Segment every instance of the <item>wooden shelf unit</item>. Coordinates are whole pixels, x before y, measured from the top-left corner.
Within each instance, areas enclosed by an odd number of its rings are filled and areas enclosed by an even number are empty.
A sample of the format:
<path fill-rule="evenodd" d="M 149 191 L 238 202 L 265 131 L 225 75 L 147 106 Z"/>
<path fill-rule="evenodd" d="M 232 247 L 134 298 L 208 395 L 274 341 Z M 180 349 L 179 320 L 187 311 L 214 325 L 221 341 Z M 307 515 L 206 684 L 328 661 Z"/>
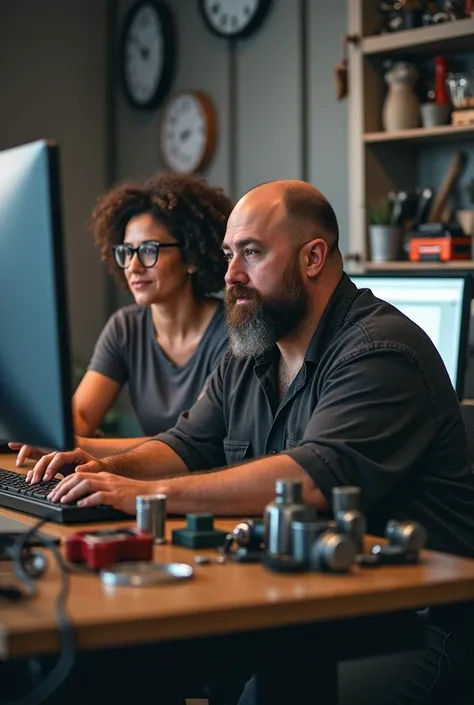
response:
<path fill-rule="evenodd" d="M 364 133 L 363 139 L 366 144 L 393 142 L 404 142 L 408 141 L 412 143 L 415 141 L 426 143 L 432 143 L 463 140 L 474 140 L 474 125 L 460 127 L 451 125 L 444 125 L 431 128 L 418 128 L 403 130 L 395 132 L 377 131 Z"/>
<path fill-rule="evenodd" d="M 365 55 L 375 55 L 379 54 L 394 55 L 401 53 L 420 54 L 434 54 L 440 51 L 447 53 L 459 53 L 472 50 L 474 31 L 474 18 L 469 18 L 435 25 L 379 35 L 362 37 L 361 46 L 361 52 Z"/>
<path fill-rule="evenodd" d="M 436 25 L 380 35 L 374 34 L 381 18 L 372 0 L 347 0 L 348 22 L 348 34 L 360 38 L 358 42 L 349 44 L 350 89 L 348 98 L 349 132 L 349 252 L 352 258 L 357 255 L 371 270 L 374 264 L 368 261 L 368 228 L 366 207 L 393 191 L 416 188 L 422 184 L 416 184 L 418 160 L 425 146 L 452 144 L 454 149 L 474 140 L 474 125 L 462 126 L 445 125 L 433 128 L 419 128 L 395 132 L 382 131 L 382 111 L 387 89 L 384 78 L 383 59 L 395 57 L 411 60 L 411 55 L 420 54 L 425 62 L 427 57 L 448 53 L 474 52 L 474 18 L 459 20 Z M 396 264 L 401 269 L 427 266 L 403 262 L 388 264 L 393 269 Z"/>

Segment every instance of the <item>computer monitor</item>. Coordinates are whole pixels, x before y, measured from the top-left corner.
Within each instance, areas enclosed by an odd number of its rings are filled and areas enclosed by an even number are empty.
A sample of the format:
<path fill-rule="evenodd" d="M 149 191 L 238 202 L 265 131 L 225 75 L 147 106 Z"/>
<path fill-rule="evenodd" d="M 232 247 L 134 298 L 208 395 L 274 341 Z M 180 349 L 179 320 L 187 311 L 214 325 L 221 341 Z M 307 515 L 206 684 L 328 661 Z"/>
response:
<path fill-rule="evenodd" d="M 421 327 L 431 339 L 441 356 L 459 398 L 463 396 L 465 370 L 467 358 L 468 338 L 472 293 L 471 276 L 458 274 L 448 275 L 425 274 L 391 273 L 386 275 L 350 275 L 357 288 L 370 288 L 375 296 L 392 304 Z"/>
<path fill-rule="evenodd" d="M 2 440 L 17 441 L 52 450 L 60 450 L 73 447 L 73 428 L 71 414 L 71 379 L 62 228 L 58 146 L 42 140 L 0 152 L 0 436 Z"/>

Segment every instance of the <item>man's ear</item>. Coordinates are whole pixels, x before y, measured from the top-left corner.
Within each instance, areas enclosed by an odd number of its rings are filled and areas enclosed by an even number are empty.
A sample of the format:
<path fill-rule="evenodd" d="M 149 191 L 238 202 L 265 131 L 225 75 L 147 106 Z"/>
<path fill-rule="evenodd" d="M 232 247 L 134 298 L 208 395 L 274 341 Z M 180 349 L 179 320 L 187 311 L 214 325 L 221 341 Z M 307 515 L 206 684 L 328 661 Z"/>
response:
<path fill-rule="evenodd" d="M 304 245 L 303 258 L 303 263 L 307 276 L 311 278 L 317 276 L 323 267 L 328 254 L 328 244 L 321 238 L 316 238 Z"/>

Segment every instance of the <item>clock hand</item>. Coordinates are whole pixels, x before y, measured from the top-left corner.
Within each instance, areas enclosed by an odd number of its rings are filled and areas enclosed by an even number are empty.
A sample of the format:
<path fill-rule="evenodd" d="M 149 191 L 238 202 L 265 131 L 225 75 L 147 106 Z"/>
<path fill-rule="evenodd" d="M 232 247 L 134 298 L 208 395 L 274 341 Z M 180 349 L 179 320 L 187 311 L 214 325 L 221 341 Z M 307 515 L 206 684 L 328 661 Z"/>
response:
<path fill-rule="evenodd" d="M 187 130 L 183 130 L 180 134 L 180 140 L 182 141 L 186 141 L 191 135 L 191 130 L 189 129 L 185 129 Z"/>
<path fill-rule="evenodd" d="M 136 46 L 140 55 L 140 57 L 144 60 L 148 60 L 148 59 L 150 55 L 150 50 L 148 47 L 142 46 L 138 37 L 132 35 L 130 38 L 130 42 Z"/>
<path fill-rule="evenodd" d="M 150 54 L 150 49 L 147 47 L 142 45 L 140 41 L 139 37 L 135 36 L 136 35 L 131 35 L 130 40 L 137 48 L 140 55 L 142 59 L 148 59 Z"/>

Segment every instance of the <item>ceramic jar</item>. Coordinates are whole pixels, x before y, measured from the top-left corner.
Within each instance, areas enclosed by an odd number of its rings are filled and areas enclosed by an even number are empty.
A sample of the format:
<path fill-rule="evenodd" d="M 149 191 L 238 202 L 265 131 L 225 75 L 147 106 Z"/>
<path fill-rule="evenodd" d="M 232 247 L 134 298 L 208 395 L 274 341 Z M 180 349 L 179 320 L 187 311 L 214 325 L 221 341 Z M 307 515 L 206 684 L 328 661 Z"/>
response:
<path fill-rule="evenodd" d="M 388 92 L 383 106 L 382 117 L 384 129 L 389 132 L 420 127 L 420 103 L 413 88 L 419 76 L 417 69 L 411 64 L 407 62 L 395 62 L 384 76 L 388 86 Z"/>

